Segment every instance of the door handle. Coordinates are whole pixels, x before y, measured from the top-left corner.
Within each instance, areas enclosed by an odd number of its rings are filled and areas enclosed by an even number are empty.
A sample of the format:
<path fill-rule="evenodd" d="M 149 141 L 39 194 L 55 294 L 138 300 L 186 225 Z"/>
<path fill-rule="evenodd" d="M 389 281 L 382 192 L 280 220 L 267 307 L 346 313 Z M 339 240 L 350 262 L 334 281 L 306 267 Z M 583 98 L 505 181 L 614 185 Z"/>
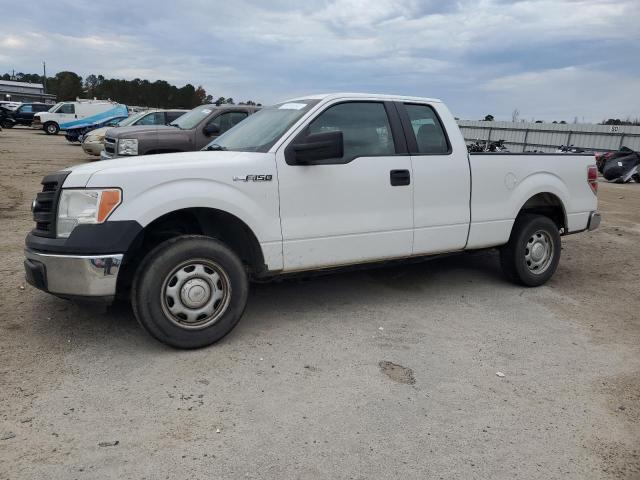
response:
<path fill-rule="evenodd" d="M 390 180 L 391 186 L 404 186 L 410 184 L 410 174 L 409 170 L 390 170 Z"/>

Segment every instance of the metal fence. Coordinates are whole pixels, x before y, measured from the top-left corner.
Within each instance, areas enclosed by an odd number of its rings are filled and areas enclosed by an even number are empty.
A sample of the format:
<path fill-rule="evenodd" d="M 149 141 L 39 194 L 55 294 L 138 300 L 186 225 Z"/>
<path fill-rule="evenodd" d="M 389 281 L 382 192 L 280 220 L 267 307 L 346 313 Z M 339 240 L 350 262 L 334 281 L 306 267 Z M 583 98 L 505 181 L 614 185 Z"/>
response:
<path fill-rule="evenodd" d="M 561 145 L 569 145 L 597 151 L 615 151 L 624 146 L 640 152 L 640 126 L 579 124 L 564 124 L 519 122 L 479 121 L 459 120 L 458 123 L 466 142 L 504 140 L 508 149 L 514 152 L 534 151 L 552 152 Z"/>

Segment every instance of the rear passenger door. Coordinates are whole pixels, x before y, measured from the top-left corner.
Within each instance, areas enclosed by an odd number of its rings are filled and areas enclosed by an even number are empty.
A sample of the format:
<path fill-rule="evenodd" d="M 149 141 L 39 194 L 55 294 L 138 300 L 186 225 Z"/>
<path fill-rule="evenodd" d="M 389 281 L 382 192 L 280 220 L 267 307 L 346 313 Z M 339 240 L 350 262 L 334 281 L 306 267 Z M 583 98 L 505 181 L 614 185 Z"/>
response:
<path fill-rule="evenodd" d="M 276 156 L 280 194 L 280 205 L 284 263 L 285 270 L 309 269 L 407 256 L 411 254 L 413 226 L 411 162 L 395 107 L 392 102 L 358 100 L 334 103 L 325 107 L 296 132 L 296 136 L 278 150 Z M 287 162 L 286 146 L 307 135 L 340 130 L 344 143 L 343 157 L 324 159 L 312 164 L 303 165 Z"/>
<path fill-rule="evenodd" d="M 462 145 L 452 145 L 447 129 L 458 129 L 457 124 L 444 125 L 438 110 L 442 105 L 434 102 L 434 104 L 408 103 L 396 103 L 405 131 L 413 170 L 414 224 L 413 255 L 420 255 L 464 249 L 466 244 L 470 219 L 470 173 L 466 146 Z M 448 112 L 442 118 L 453 118 Z"/>

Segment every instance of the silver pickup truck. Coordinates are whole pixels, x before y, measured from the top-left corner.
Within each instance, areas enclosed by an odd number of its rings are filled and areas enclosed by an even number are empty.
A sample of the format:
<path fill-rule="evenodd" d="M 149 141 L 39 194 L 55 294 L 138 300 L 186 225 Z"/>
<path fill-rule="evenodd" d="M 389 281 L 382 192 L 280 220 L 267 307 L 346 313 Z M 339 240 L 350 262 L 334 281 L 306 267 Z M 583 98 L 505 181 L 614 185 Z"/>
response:
<path fill-rule="evenodd" d="M 195 108 L 167 125 L 157 125 L 122 127 L 107 131 L 105 136 L 104 149 L 101 154 L 101 161 L 119 157 L 176 152 L 196 151 L 201 149 L 215 138 L 257 111 L 260 107 L 239 105 L 220 106 L 212 105 L 203 105 Z"/>

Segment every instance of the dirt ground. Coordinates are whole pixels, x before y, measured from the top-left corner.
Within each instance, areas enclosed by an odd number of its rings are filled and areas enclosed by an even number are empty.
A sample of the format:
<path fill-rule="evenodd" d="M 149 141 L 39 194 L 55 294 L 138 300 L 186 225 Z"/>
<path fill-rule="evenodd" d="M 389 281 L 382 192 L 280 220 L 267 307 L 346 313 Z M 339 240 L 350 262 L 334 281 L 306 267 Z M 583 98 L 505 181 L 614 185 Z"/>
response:
<path fill-rule="evenodd" d="M 128 309 L 81 306 L 56 298 L 25 285 L 22 263 L 24 235 L 32 228 L 30 204 L 44 175 L 68 165 L 88 161 L 80 147 L 68 144 L 62 136 L 51 137 L 26 128 L 0 131 L 0 306 L 0 479 L 105 478 L 262 478 L 637 479 L 640 473 L 640 184 L 600 184 L 600 206 L 604 222 L 598 231 L 563 238 L 562 258 L 556 276 L 545 286 L 533 290 L 513 286 L 502 279 L 495 252 L 472 253 L 421 264 L 332 275 L 311 279 L 252 286 L 247 312 L 237 328 L 219 344 L 199 351 L 176 351 L 155 342 L 139 328 Z"/>

